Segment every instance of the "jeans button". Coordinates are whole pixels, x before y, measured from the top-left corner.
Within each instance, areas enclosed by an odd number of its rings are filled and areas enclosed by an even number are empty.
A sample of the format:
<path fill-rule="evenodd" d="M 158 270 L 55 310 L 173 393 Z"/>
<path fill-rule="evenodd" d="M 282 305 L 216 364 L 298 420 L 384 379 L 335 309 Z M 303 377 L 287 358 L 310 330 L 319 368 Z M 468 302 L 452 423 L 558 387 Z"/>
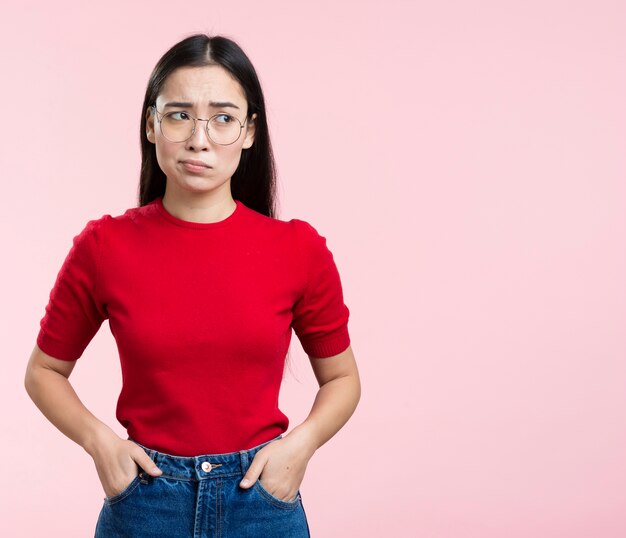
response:
<path fill-rule="evenodd" d="M 209 472 L 212 470 L 212 466 L 210 462 L 206 461 L 204 463 L 203 461 L 201 468 L 202 466 L 203 471 L 208 472 Z"/>

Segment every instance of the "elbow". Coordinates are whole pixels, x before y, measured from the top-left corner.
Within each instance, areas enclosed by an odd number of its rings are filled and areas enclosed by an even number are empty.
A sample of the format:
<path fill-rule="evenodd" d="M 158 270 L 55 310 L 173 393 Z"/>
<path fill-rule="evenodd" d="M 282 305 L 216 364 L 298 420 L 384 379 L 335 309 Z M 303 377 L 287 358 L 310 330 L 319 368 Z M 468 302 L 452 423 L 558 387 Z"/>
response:
<path fill-rule="evenodd" d="M 352 396 L 353 404 L 355 409 L 361 398 L 361 386 L 360 377 L 357 371 L 352 372 L 343 376 L 339 376 L 338 379 L 342 378 L 349 381 L 348 389 Z"/>
<path fill-rule="evenodd" d="M 38 388 L 42 385 L 41 373 L 44 368 L 31 363 L 30 362 L 26 369 L 24 376 L 24 387 L 27 393 L 32 400 L 35 401 Z"/>
<path fill-rule="evenodd" d="M 360 376 L 359 376 L 358 372 L 354 374 L 355 380 L 355 408 L 359 402 L 361 398 L 362 389 L 361 388 Z"/>
<path fill-rule="evenodd" d="M 24 387 L 27 393 L 32 400 L 33 398 L 32 394 L 33 392 L 33 386 L 34 384 L 32 368 L 29 366 L 26 370 L 24 377 Z"/>
<path fill-rule="evenodd" d="M 32 398 L 33 393 L 37 384 L 37 377 L 38 371 L 37 373 L 38 368 L 33 366 L 29 364 L 25 371 L 24 378 L 24 387 L 29 396 Z"/>

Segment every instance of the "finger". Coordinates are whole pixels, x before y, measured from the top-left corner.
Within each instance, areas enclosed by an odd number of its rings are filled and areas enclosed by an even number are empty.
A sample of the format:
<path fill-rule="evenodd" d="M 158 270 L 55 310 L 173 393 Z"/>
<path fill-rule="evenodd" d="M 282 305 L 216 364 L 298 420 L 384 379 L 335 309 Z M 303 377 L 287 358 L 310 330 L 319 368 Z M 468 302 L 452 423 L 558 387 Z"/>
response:
<path fill-rule="evenodd" d="M 260 475 L 267 461 L 265 457 L 260 456 L 260 451 L 253 459 L 251 464 L 240 483 L 240 487 L 248 488 L 252 486 L 256 481 Z"/>
<path fill-rule="evenodd" d="M 158 476 L 162 474 L 162 470 L 158 468 L 151 458 L 146 453 L 143 449 L 139 449 L 136 453 L 133 453 L 133 458 L 137 464 L 149 474 L 152 476 Z"/>

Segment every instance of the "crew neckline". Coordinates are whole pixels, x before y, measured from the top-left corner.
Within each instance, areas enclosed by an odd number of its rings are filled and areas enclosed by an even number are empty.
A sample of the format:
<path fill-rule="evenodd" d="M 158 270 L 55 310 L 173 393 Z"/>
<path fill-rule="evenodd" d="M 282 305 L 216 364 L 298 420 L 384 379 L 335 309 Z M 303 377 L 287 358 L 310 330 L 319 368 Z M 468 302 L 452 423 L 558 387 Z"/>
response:
<path fill-rule="evenodd" d="M 163 203 L 163 196 L 160 196 L 155 199 L 155 205 L 160 215 L 173 224 L 183 227 L 195 229 L 203 229 L 205 230 L 219 228 L 232 224 L 238 220 L 242 212 L 242 202 L 236 199 L 234 199 L 236 206 L 233 212 L 225 218 L 219 221 L 207 223 L 187 221 L 179 218 L 168 212 Z"/>

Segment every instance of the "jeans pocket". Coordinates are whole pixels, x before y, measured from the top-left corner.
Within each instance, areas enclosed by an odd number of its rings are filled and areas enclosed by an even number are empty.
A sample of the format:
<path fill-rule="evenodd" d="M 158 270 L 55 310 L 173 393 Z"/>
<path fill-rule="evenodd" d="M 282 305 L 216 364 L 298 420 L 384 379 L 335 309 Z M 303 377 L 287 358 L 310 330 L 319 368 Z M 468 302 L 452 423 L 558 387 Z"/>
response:
<path fill-rule="evenodd" d="M 143 473 L 139 472 L 125 488 L 120 492 L 114 495 L 110 496 L 105 496 L 104 500 L 106 504 L 110 505 L 118 502 L 124 499 L 130 495 L 137 487 L 142 479 Z"/>
<path fill-rule="evenodd" d="M 294 499 L 289 501 L 282 500 L 276 497 L 272 494 L 264 487 L 259 479 L 257 479 L 254 484 L 254 487 L 261 497 L 269 503 L 279 508 L 291 510 L 295 509 L 301 501 L 300 491 L 298 490 Z"/>

